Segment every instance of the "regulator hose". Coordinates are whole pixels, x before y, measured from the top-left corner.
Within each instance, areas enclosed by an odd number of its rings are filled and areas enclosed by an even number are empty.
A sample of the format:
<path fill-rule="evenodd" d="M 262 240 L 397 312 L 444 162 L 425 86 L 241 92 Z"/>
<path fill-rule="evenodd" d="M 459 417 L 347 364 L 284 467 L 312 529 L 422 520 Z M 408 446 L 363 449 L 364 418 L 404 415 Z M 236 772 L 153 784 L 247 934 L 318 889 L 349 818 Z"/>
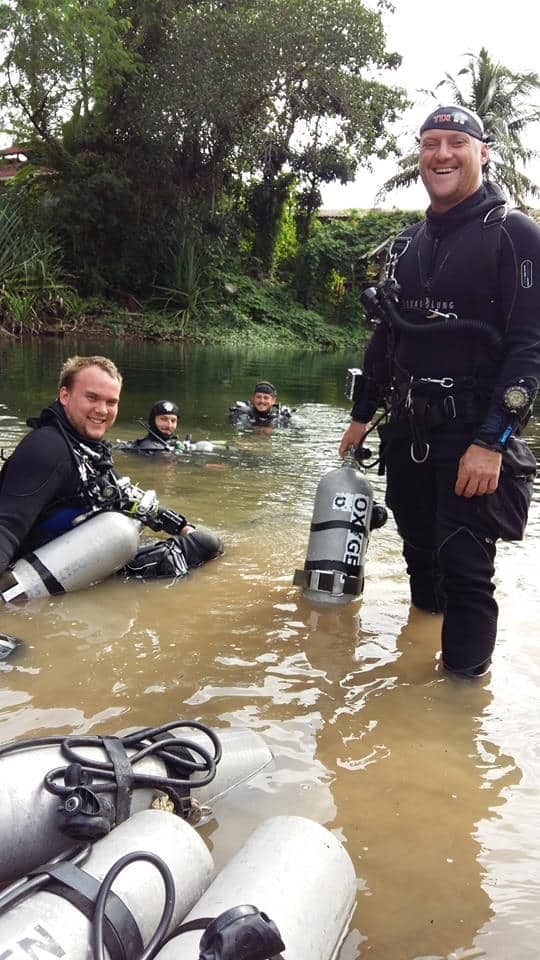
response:
<path fill-rule="evenodd" d="M 109 870 L 103 879 L 95 903 L 95 908 L 91 926 L 91 944 L 93 960 L 105 960 L 104 933 L 104 923 L 107 898 L 111 890 L 112 884 L 120 872 L 131 863 L 141 861 L 146 861 L 154 865 L 162 877 L 165 889 L 165 901 L 160 921 L 143 952 L 137 957 L 130 958 L 130 960 L 152 960 L 156 952 L 160 947 L 171 922 L 175 905 L 175 888 L 173 876 L 168 866 L 160 857 L 144 850 L 127 854 L 120 858 Z"/>
<path fill-rule="evenodd" d="M 171 871 L 165 862 L 157 855 L 146 851 L 135 851 L 121 857 L 109 870 L 101 882 L 93 905 L 88 903 L 88 912 L 83 910 L 90 920 L 90 943 L 92 960 L 105 960 L 105 943 L 104 928 L 107 904 L 113 882 L 125 867 L 134 862 L 147 861 L 155 866 L 163 880 L 165 892 L 164 904 L 160 920 L 145 949 L 136 956 L 129 956 L 129 960 L 151 960 L 163 942 L 173 916 L 175 904 L 175 885 Z M 0 914 L 5 913 L 8 909 L 35 892 L 48 887 L 54 879 L 54 867 L 66 862 L 76 866 L 85 863 L 92 848 L 89 843 L 81 848 L 72 848 L 50 860 L 34 874 L 20 878 L 0 893 Z M 67 897 L 80 910 L 81 906 Z M 51 867 L 51 875 L 46 871 Z"/>
<path fill-rule="evenodd" d="M 64 799 L 64 807 L 59 809 L 67 819 L 66 832 L 83 839 L 95 839 L 129 816 L 131 792 L 137 788 L 156 789 L 168 795 L 172 802 L 176 813 L 184 817 L 190 812 L 189 794 L 190 788 L 208 785 L 214 778 L 222 753 L 221 743 L 216 733 L 206 725 L 195 721 L 182 721 L 177 720 L 154 727 L 144 728 L 122 737 L 92 736 L 48 736 L 17 741 L 0 746 L 0 757 L 15 752 L 52 745 L 58 746 L 68 765 L 50 770 L 44 777 L 44 787 L 51 793 Z M 155 756 L 166 765 L 168 776 L 137 773 L 135 765 L 147 756 Z M 207 735 L 212 748 L 211 752 L 191 739 L 168 735 L 168 731 L 178 728 L 196 729 Z M 77 751 L 81 748 L 100 748 L 108 756 L 108 760 L 90 760 Z M 115 805 L 98 795 L 116 792 Z M 92 830 L 89 824 L 93 816 L 100 821 Z M 202 773 L 194 782 L 191 778 L 192 773 Z M 135 751 L 128 756 L 127 749 Z"/>
<path fill-rule="evenodd" d="M 432 332 L 476 332 L 481 334 L 492 343 L 494 347 L 500 348 L 503 342 L 502 337 L 496 329 L 480 320 L 452 317 L 437 319 L 432 319 L 426 324 L 417 324 L 405 319 L 398 308 L 400 288 L 396 281 L 383 281 L 375 287 L 367 288 L 362 295 L 362 300 L 367 311 L 377 316 L 382 320 L 387 322 L 396 329 L 403 332 L 421 335 Z"/>

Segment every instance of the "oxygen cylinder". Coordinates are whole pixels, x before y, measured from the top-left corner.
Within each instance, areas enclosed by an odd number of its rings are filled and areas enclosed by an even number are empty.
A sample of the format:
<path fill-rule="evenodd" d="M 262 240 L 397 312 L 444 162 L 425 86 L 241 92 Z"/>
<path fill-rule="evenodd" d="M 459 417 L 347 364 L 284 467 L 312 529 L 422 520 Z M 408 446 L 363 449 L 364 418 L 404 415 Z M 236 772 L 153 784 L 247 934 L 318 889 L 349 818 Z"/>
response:
<path fill-rule="evenodd" d="M 108 871 L 122 856 L 137 851 L 144 851 L 158 856 L 171 871 L 175 889 L 175 908 L 169 929 L 176 927 L 207 887 L 213 873 L 213 860 L 201 837 L 184 821 L 166 811 L 140 811 L 94 845 L 87 860 L 78 868 L 73 868 L 73 883 L 95 900 L 95 888 L 100 889 L 90 878 L 101 882 Z M 40 889 L 0 913 L 0 958 L 64 957 L 70 960 L 87 960 L 90 955 L 90 922 L 81 910 L 68 899 L 69 890 L 56 881 L 50 890 Z M 129 911 L 127 918 L 121 904 L 116 904 L 113 922 L 119 942 L 124 945 L 138 933 L 145 947 L 160 921 L 165 901 L 164 886 L 155 866 L 141 859 L 127 865 L 114 881 L 113 891 Z M 117 952 L 115 956 L 125 958 L 127 953 Z M 126 956 L 131 960 L 141 955 L 138 950 L 136 956 Z"/>
<path fill-rule="evenodd" d="M 0 757 L 0 883 L 12 880 L 73 846 L 75 840 L 62 830 L 63 820 L 58 814 L 60 799 L 42 785 L 46 773 L 68 764 L 59 746 L 46 745 L 26 748 Z M 235 786 L 253 776 L 271 761 L 272 753 L 260 735 L 255 731 L 245 728 L 216 731 L 221 742 L 222 754 L 214 779 L 205 786 L 195 787 L 200 775 L 195 771 L 192 776 L 194 798 L 201 804 L 209 804 L 225 794 Z M 160 792 L 156 787 L 138 787 L 131 792 L 129 812 L 130 816 L 149 807 Z M 148 755 L 136 763 L 137 773 L 162 778 L 168 776 L 164 761 L 155 755 Z M 78 750 L 91 763 L 107 760 L 105 750 L 99 747 L 85 747 Z M 189 739 L 208 747 L 208 738 L 189 727 Z M 168 734 L 186 738 L 186 728 L 173 728 Z M 114 802 L 114 793 L 108 796 Z M 97 775 L 96 782 L 103 782 Z"/>
<path fill-rule="evenodd" d="M 321 478 L 316 493 L 304 570 L 296 570 L 293 581 L 295 585 L 303 587 L 305 596 L 309 599 L 326 603 L 346 603 L 362 593 L 364 581 L 364 562 L 369 540 L 374 496 L 372 487 L 366 476 L 353 466 L 344 465 L 329 472 Z"/>
<path fill-rule="evenodd" d="M 140 522 L 113 511 L 97 514 L 17 561 L 11 570 L 7 571 L 0 580 L 0 597 L 6 602 L 30 600 L 82 589 L 105 579 L 123 567 L 137 551 L 139 540 Z"/>
<path fill-rule="evenodd" d="M 345 935 L 356 899 L 356 878 L 351 860 L 343 845 L 332 833 L 314 821 L 294 816 L 279 816 L 266 821 L 257 828 L 244 845 L 219 873 L 185 920 L 186 924 L 200 917 L 214 918 L 233 907 L 245 904 L 254 905 L 275 924 L 285 945 L 283 957 L 289 960 L 333 960 Z M 198 957 L 201 934 L 201 930 L 174 935 L 156 954 L 155 960 L 191 960 Z M 217 953 L 221 960 L 237 960 L 233 955 Z"/>

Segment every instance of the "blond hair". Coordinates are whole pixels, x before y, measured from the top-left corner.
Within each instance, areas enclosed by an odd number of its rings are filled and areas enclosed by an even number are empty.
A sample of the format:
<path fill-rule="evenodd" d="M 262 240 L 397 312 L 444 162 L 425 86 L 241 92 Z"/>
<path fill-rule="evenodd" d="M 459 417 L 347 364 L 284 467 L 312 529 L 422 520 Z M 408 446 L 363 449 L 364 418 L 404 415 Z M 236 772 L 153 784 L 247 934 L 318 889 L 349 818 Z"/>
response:
<path fill-rule="evenodd" d="M 107 358 L 100 356 L 95 356 L 85 357 L 77 355 L 66 360 L 60 371 L 58 386 L 59 391 L 63 387 L 70 389 L 73 385 L 75 378 L 79 372 L 91 366 L 96 366 L 103 370 L 110 378 L 115 380 L 122 386 L 123 378 L 113 361 Z"/>

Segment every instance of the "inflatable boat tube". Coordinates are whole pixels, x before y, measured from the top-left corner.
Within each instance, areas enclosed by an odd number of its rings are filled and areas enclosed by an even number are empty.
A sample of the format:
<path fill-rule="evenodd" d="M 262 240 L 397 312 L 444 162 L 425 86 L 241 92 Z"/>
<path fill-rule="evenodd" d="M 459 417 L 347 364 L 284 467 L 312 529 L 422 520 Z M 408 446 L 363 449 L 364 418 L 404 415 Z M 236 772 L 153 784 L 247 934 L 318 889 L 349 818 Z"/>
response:
<path fill-rule="evenodd" d="M 59 745 L 26 747 L 19 752 L 8 752 L 0 756 L 0 883 L 12 880 L 73 846 L 73 836 L 64 832 L 65 818 L 60 815 L 60 798 L 43 786 L 45 776 L 58 768 L 65 768 L 68 763 Z M 211 804 L 237 785 L 249 779 L 269 764 L 273 754 L 258 733 L 247 728 L 217 730 L 222 752 L 213 779 L 205 785 L 196 787 L 203 775 L 196 770 L 190 779 L 191 788 L 186 789 L 185 802 L 194 801 L 195 807 Z M 166 797 L 162 790 L 136 785 L 129 798 L 128 817 L 151 806 L 156 797 Z M 137 774 L 161 780 L 168 775 L 166 763 L 157 755 L 147 755 L 132 767 Z M 168 733 L 209 749 L 208 737 L 188 725 L 174 728 Z M 77 749 L 90 763 L 103 762 L 109 758 L 102 747 L 82 747 Z M 114 804 L 118 801 L 113 793 L 107 793 L 106 797 Z M 105 782 L 97 771 L 95 783 Z M 199 759 L 196 752 L 190 751 L 191 757 Z M 16 748 L 17 743 L 0 749 Z"/>
<path fill-rule="evenodd" d="M 0 958 L 63 957 L 73 960 L 86 960 L 95 954 L 90 951 L 91 923 L 81 910 L 91 911 L 101 882 L 111 867 L 127 855 L 141 851 L 160 858 L 170 870 L 174 887 L 173 909 L 169 929 L 174 929 L 208 886 L 213 872 L 212 858 L 200 836 L 184 821 L 164 811 L 141 811 L 94 845 L 87 859 L 77 866 L 62 863 L 50 868 L 59 872 L 36 892 L 32 890 L 26 898 L 9 902 L 19 884 L 0 893 Z M 138 960 L 159 924 L 165 905 L 164 884 L 154 864 L 138 858 L 120 872 L 114 882 L 113 892 L 117 899 L 106 909 L 110 923 L 104 938 L 108 956 L 123 960 Z M 82 910 L 71 901 L 72 886 L 78 889 L 74 899 L 82 900 Z M 36 884 L 36 876 L 30 882 Z"/>
<path fill-rule="evenodd" d="M 215 918 L 235 906 L 250 904 L 262 911 L 276 925 L 286 949 L 279 955 L 288 960 L 334 960 L 345 935 L 356 900 L 356 877 L 350 857 L 339 840 L 325 828 L 310 820 L 293 816 L 280 816 L 266 821 L 257 828 L 244 845 L 219 873 L 185 920 L 186 924 L 198 918 Z M 154 960 L 192 960 L 199 957 L 201 930 L 175 934 L 158 952 Z M 226 955 L 222 960 L 232 960 L 233 956 Z"/>
<path fill-rule="evenodd" d="M 0 596 L 5 602 L 24 601 L 83 589 L 105 579 L 119 570 L 134 556 L 139 545 L 140 522 L 113 511 L 98 514 L 85 521 L 16 562 L 12 569 L 5 573 L 0 580 Z"/>

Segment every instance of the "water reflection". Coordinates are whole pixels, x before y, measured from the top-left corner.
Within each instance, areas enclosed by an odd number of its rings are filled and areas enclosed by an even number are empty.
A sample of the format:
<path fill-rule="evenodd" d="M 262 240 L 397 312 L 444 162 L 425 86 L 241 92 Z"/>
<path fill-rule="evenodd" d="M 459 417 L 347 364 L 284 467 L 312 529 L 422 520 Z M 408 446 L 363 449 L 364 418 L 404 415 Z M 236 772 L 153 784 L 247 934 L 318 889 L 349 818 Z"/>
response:
<path fill-rule="evenodd" d="M 535 546 L 540 536 L 540 506 L 537 489 L 526 541 L 500 547 L 496 578 L 502 618 L 491 678 L 466 684 L 437 672 L 440 619 L 409 610 L 400 543 L 392 522 L 371 537 L 363 602 L 329 610 L 309 604 L 291 584 L 294 569 L 303 564 L 315 489 L 322 472 L 337 465 L 336 446 L 348 413 L 340 386 L 348 358 L 223 354 L 129 345 L 110 351 L 126 373 L 126 390 L 117 432 L 124 439 L 140 432 L 134 421 L 158 395 L 177 396 L 190 433 L 229 442 L 228 455 L 214 461 L 195 457 L 158 463 L 119 452 L 117 466 L 141 486 L 155 488 L 162 502 L 217 530 L 226 542 L 226 555 L 180 583 L 125 583 L 113 579 L 88 591 L 0 612 L 0 628 L 21 637 L 25 645 L 17 656 L 0 664 L 0 740 L 50 731 L 107 732 L 187 717 L 215 725 L 248 725 L 263 734 L 275 752 L 275 765 L 224 798 L 203 830 L 220 866 L 263 818 L 281 813 L 310 815 L 339 833 L 353 858 L 359 882 L 359 899 L 352 930 L 338 959 L 415 960 L 474 957 L 489 960 L 537 960 L 539 878 L 537 866 L 540 757 L 536 721 L 540 704 L 540 661 L 536 639 L 540 614 Z M 4 401 L 14 435 L 24 432 L 24 416 L 51 398 L 51 384 L 42 384 L 41 369 L 56 370 L 69 349 L 65 344 L 16 350 L 7 369 Z M 226 421 L 226 407 L 245 394 L 257 375 L 271 376 L 284 400 L 298 407 L 309 426 L 297 431 L 237 433 Z M 373 477 L 378 500 L 383 498 L 383 480 Z"/>

